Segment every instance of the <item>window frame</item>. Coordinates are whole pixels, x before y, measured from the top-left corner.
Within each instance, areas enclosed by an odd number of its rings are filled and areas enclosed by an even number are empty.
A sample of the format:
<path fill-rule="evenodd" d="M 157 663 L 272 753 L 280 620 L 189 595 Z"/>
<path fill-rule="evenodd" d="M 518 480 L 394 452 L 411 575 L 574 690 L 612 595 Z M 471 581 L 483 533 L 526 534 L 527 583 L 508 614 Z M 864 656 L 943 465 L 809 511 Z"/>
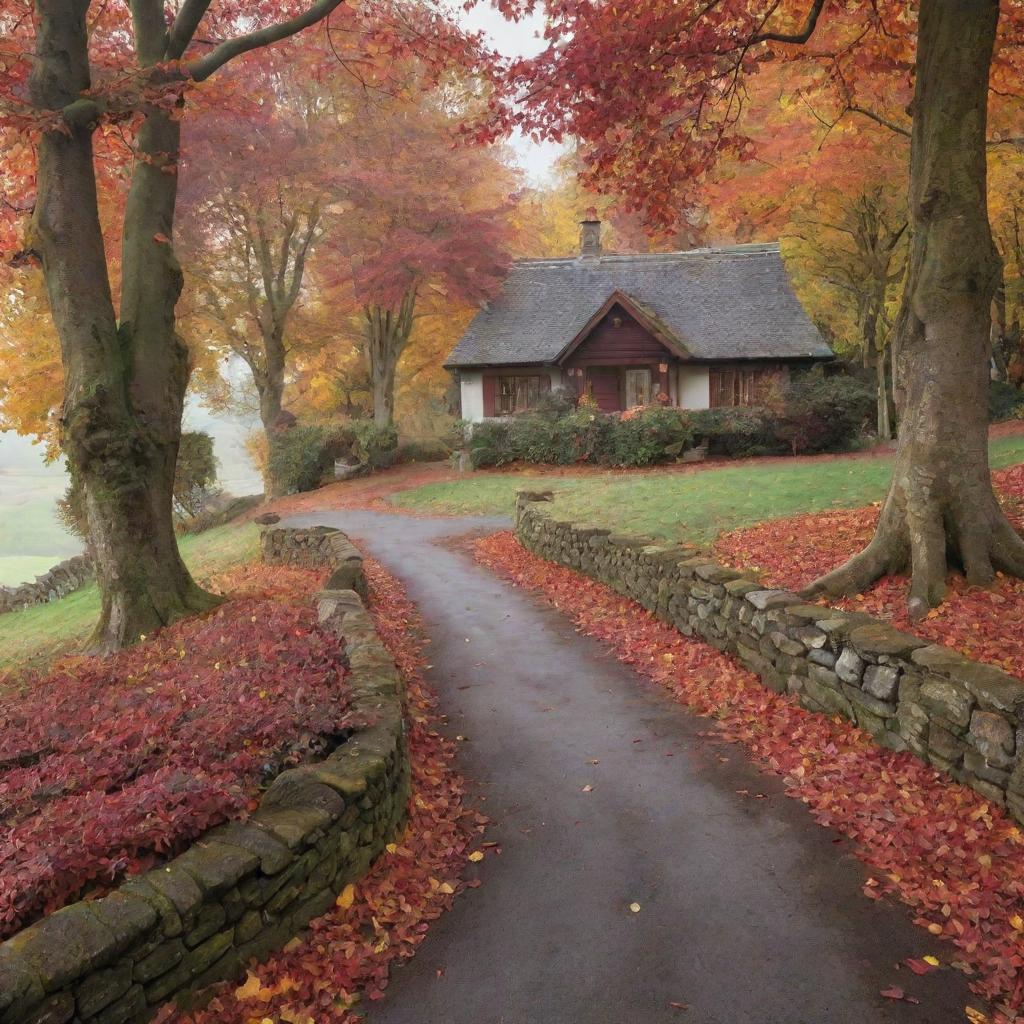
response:
<path fill-rule="evenodd" d="M 540 399 L 550 386 L 550 376 L 543 374 L 498 374 L 495 387 L 495 416 L 512 416 L 531 411 L 539 403 Z M 516 407 L 520 383 L 525 381 L 526 404 L 520 408 Z"/>

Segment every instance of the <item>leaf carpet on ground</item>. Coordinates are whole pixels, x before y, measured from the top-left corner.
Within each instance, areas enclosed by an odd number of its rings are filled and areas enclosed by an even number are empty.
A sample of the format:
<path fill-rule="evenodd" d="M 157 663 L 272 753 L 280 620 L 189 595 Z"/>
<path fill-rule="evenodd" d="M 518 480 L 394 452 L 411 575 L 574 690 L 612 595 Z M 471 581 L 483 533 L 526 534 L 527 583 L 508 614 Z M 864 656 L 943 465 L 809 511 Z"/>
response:
<path fill-rule="evenodd" d="M 1012 674 L 1024 679 L 1024 633 L 1018 626 L 1024 618 L 1024 580 L 999 576 L 991 589 L 969 586 L 962 575 L 950 573 L 946 600 L 919 622 L 911 622 L 907 613 L 907 577 L 885 576 L 866 592 L 847 599 L 831 599 L 827 602 L 836 607 L 869 613 L 933 642 L 948 646 L 975 660 L 997 665 Z M 844 562 L 871 541 L 881 506 L 875 505 L 864 508 L 811 514 L 765 522 L 720 536 L 713 547 L 717 558 L 736 568 L 756 571 L 766 585 L 797 590 Z M 993 480 L 1008 516 L 1018 529 L 1024 528 L 1024 464 L 993 473 Z"/>
<path fill-rule="evenodd" d="M 259 566 L 233 570 L 217 582 L 233 591 L 231 599 L 211 613 L 183 621 L 110 658 L 84 657 L 62 659 L 46 675 L 26 674 L 10 681 L 0 697 L 0 928 L 0 938 L 84 893 L 95 893 L 179 850 L 212 825 L 250 812 L 262 786 L 287 766 L 313 755 L 350 725 L 343 643 L 319 625 L 309 598 L 322 582 L 322 573 Z"/>

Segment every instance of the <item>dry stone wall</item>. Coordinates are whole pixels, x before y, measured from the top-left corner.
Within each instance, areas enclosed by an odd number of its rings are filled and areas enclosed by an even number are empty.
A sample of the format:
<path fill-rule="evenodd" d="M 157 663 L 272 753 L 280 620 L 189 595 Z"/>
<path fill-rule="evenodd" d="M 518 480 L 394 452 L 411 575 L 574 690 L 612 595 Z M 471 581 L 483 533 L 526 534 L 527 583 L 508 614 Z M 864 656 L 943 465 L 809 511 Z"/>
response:
<path fill-rule="evenodd" d="M 60 599 L 81 588 L 94 579 L 95 575 L 91 560 L 85 555 L 78 555 L 61 562 L 32 582 L 22 584 L 16 587 L 0 587 L 0 614 L 10 612 Z"/>
<path fill-rule="evenodd" d="M 214 982 L 240 976 L 251 958 L 262 959 L 331 907 L 344 886 L 362 876 L 404 820 L 410 787 L 403 714 L 403 681 L 354 588 L 326 590 L 317 598 L 321 621 L 345 638 L 353 711 L 369 723 L 321 761 L 285 771 L 272 783 L 249 821 L 229 822 L 209 831 L 187 851 L 164 865 L 127 881 L 108 896 L 61 909 L 0 944 L 0 1024 L 122 1024 L 147 1021 L 161 1003 L 172 998 L 186 1006 L 202 1001 L 195 993 Z M 352 572 L 357 550 L 337 530 L 318 535 L 317 545 L 306 545 L 299 536 L 264 537 L 264 550 L 298 551 L 313 564 L 343 565 Z M 313 546 L 327 561 L 313 562 Z M 366 591 L 359 560 L 360 590 Z"/>
<path fill-rule="evenodd" d="M 529 551 L 603 582 L 688 635 L 695 635 L 737 658 L 775 692 L 794 694 L 809 710 L 845 716 L 872 735 L 878 743 L 895 750 L 906 750 L 973 788 L 1024 823 L 1024 683 L 996 667 L 972 661 L 957 652 L 898 630 L 868 615 L 841 611 L 803 601 L 795 593 L 767 589 L 749 576 L 719 564 L 685 546 L 657 544 L 651 540 L 560 520 L 549 493 L 521 492 L 517 499 L 516 532 Z"/>
<path fill-rule="evenodd" d="M 261 531 L 261 549 L 263 561 L 270 565 L 289 565 L 310 568 L 332 566 L 333 572 L 327 583 L 327 590 L 354 590 L 365 599 L 366 589 L 361 554 L 343 532 L 329 527 L 315 527 L 304 529 L 272 528 Z"/>

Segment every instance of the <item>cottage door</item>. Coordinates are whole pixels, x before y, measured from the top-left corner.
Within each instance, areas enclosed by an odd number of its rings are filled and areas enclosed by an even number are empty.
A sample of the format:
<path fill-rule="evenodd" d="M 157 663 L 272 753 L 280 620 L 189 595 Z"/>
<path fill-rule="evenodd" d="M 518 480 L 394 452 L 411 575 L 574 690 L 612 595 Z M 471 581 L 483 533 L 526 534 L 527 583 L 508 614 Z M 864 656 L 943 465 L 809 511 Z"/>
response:
<path fill-rule="evenodd" d="M 589 392 L 601 411 L 606 412 L 616 412 L 622 409 L 619 372 L 618 368 L 603 367 L 592 367 L 588 369 Z"/>

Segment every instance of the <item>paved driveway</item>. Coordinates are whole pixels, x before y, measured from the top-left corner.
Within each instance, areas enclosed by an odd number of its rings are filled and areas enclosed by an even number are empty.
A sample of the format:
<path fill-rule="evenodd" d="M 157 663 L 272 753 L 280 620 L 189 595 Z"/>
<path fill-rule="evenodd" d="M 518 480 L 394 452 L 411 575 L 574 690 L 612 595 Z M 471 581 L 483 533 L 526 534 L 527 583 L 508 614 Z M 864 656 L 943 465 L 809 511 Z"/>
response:
<path fill-rule="evenodd" d="M 760 1024 L 958 1024 L 970 999 L 963 978 L 950 970 L 919 978 L 894 966 L 905 957 L 949 953 L 912 924 L 905 907 L 869 901 L 859 892 L 867 873 L 834 834 L 814 824 L 802 805 L 783 796 L 781 780 L 757 774 L 738 749 L 699 737 L 709 723 L 691 716 L 590 640 L 575 633 L 569 621 L 437 540 L 473 529 L 497 529 L 508 524 L 498 519 L 431 520 L 351 510 L 290 519 L 288 524 L 340 526 L 404 581 L 432 637 L 430 681 L 440 693 L 451 733 L 467 736 L 460 764 L 495 823 L 486 836 L 503 850 L 478 867 L 483 884 L 434 925 L 415 959 L 395 974 L 385 1001 L 369 1010 L 369 1024 Z M 921 1001 L 919 1006 L 882 999 L 878 992 L 896 983 Z M 736 794 L 743 789 L 770 797 L 759 801 Z"/>

